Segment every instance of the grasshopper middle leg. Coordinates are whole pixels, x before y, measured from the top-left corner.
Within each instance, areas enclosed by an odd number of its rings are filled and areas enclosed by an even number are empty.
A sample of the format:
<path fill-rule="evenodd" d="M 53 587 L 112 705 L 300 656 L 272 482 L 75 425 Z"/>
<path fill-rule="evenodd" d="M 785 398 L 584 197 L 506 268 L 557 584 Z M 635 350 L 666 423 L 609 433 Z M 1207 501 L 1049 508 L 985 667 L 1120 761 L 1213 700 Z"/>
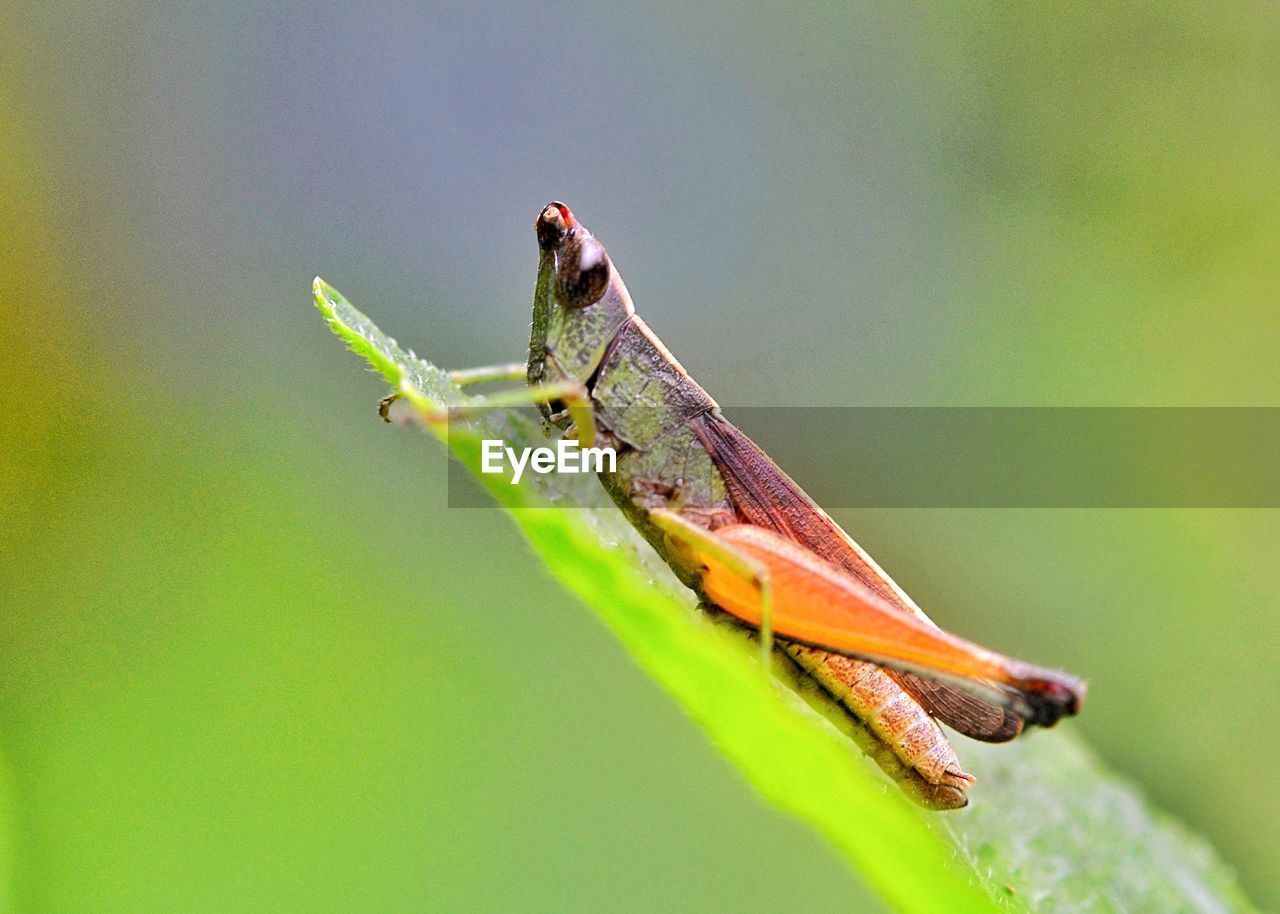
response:
<path fill-rule="evenodd" d="M 659 510 L 652 513 L 652 521 L 675 541 L 689 548 L 697 555 L 714 560 L 739 577 L 757 593 L 760 610 L 759 637 L 761 663 L 766 671 L 770 669 L 773 646 L 773 587 L 769 570 L 765 565 L 708 530 L 669 510 Z"/>

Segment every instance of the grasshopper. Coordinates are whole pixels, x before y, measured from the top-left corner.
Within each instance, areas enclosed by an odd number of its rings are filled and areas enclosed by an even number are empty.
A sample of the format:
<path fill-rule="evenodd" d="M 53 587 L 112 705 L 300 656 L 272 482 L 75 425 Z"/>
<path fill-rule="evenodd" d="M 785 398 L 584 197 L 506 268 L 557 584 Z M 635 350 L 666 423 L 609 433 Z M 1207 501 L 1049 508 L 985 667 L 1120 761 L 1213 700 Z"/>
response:
<path fill-rule="evenodd" d="M 540 257 L 527 362 L 451 373 L 458 385 L 523 376 L 528 387 L 487 398 L 486 406 L 536 404 L 546 423 L 590 446 L 600 440 L 617 451 L 616 470 L 598 474 L 610 497 L 684 584 L 697 593 L 703 607 L 756 630 L 764 669 L 770 670 L 777 651 L 812 679 L 869 735 L 875 761 L 918 802 L 936 810 L 963 807 L 974 778 L 964 771 L 938 721 L 969 737 L 994 743 L 1013 739 L 1028 725 L 1047 727 L 1079 711 L 1086 685 L 1075 677 L 1006 657 L 939 629 L 898 585 L 754 443 L 723 416 L 717 403 L 695 382 L 636 313 L 626 287 L 603 247 L 562 202 L 544 207 L 535 223 Z M 394 396 L 381 403 L 383 419 Z"/>

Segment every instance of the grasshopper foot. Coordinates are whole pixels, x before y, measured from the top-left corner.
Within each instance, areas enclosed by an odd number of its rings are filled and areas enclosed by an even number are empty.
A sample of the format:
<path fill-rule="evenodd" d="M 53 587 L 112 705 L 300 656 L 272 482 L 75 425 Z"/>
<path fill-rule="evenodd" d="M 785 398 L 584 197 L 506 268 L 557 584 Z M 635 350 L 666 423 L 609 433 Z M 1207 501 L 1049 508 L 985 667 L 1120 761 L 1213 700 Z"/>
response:
<path fill-rule="evenodd" d="M 381 419 L 385 422 L 391 423 L 390 411 L 394 403 L 401 398 L 401 394 L 394 393 L 381 399 L 378 405 L 378 412 Z"/>

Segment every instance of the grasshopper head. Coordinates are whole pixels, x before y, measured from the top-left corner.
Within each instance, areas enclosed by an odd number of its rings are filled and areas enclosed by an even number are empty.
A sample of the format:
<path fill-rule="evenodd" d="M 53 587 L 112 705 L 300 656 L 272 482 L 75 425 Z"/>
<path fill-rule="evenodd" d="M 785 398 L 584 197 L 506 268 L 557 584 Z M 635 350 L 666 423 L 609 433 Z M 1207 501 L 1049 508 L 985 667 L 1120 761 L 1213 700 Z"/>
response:
<path fill-rule="evenodd" d="M 587 382 L 599 363 L 609 342 L 634 311 L 629 295 L 602 245 L 578 220 L 565 204 L 555 201 L 545 206 L 534 223 L 541 255 L 535 299 L 529 363 L 529 381 L 570 379 Z"/>
<path fill-rule="evenodd" d="M 558 306 L 572 310 L 587 308 L 599 302 L 608 291 L 613 272 L 610 260 L 602 244 L 579 223 L 565 204 L 556 201 L 547 205 L 540 214 L 535 226 L 540 249 L 552 257 L 553 279 L 550 289 Z"/>

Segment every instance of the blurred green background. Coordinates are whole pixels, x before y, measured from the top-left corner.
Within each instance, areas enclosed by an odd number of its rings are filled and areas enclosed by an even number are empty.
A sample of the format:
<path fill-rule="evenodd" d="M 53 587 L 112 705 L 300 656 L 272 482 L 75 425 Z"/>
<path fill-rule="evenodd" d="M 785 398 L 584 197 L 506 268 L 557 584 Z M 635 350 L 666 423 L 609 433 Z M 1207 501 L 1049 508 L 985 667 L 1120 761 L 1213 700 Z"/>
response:
<path fill-rule="evenodd" d="M 498 512 L 444 509 L 445 461 L 417 435 L 376 423 L 377 382 L 331 338 L 308 301 L 309 278 L 320 272 L 400 339 L 450 367 L 521 357 L 536 261 L 531 220 L 550 197 L 566 199 L 608 246 L 644 315 L 714 396 L 738 405 L 1275 405 L 1280 394 L 1280 10 L 1273 4 L 842 4 L 732 9 L 665 3 L 415 6 L 13 3 L 0 12 L 0 278 L 0 900 L 36 912 L 533 910 L 748 911 L 877 907 L 819 839 L 764 805 L 584 611 L 555 589 Z M 1076 726 L 1107 760 L 1219 846 L 1263 906 L 1280 906 L 1274 774 L 1280 701 L 1280 513 L 1260 510 L 865 510 L 837 515 L 938 621 L 977 640 L 1088 676 L 1091 701 Z"/>

